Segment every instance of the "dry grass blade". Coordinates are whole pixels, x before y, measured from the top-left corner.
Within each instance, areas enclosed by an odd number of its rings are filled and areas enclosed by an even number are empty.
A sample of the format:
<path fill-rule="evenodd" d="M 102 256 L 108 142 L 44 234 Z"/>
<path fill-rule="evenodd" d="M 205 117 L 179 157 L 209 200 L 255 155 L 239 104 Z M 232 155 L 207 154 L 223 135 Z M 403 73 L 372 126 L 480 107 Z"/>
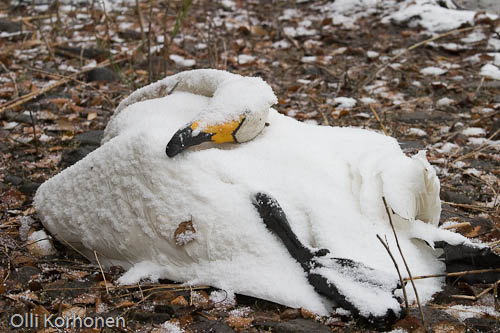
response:
<path fill-rule="evenodd" d="M 461 222 L 463 223 L 459 223 L 451 225 L 445 226 L 441 226 L 442 229 L 455 229 L 468 226 L 471 226 L 470 222 Z"/>
<path fill-rule="evenodd" d="M 500 129 L 498 129 L 489 137 L 488 137 L 486 142 L 483 143 L 478 147 L 472 151 L 455 159 L 451 164 L 456 163 L 456 162 L 461 160 L 466 159 L 483 150 L 490 146 L 490 145 L 487 141 L 493 139 L 496 136 L 500 133 Z"/>
<path fill-rule="evenodd" d="M 374 115 L 376 119 L 379 123 L 381 128 L 386 136 L 390 136 L 389 135 L 385 127 L 378 114 L 374 108 L 373 105 L 370 104 L 369 107 L 371 111 Z"/>
<path fill-rule="evenodd" d="M 388 253 L 395 267 L 399 277 L 403 292 L 405 305 L 406 310 L 408 310 L 409 306 L 408 298 L 407 296 L 405 284 L 403 279 L 396 261 L 391 252 L 388 244 L 382 240 L 382 238 L 377 234 L 376 236 L 382 244 Z"/>
<path fill-rule="evenodd" d="M 452 295 L 453 298 L 464 299 L 473 300 L 471 301 L 476 301 L 489 292 L 493 290 L 500 284 L 500 280 L 498 280 L 489 287 L 487 288 L 477 295 L 473 296 L 465 295 Z"/>
<path fill-rule="evenodd" d="M 104 282 L 106 290 L 106 292 L 109 296 L 109 289 L 107 284 L 107 280 L 106 279 L 105 274 L 102 267 L 97 255 L 97 253 L 94 249 L 94 254 L 100 269 Z"/>
<path fill-rule="evenodd" d="M 465 271 L 448 273 L 438 274 L 425 275 L 413 277 L 413 280 L 442 277 L 458 277 L 466 275 L 479 274 L 491 272 L 500 272 L 500 268 L 496 268 L 498 269 L 485 269 L 477 270 Z M 409 281 L 410 279 L 405 277 L 404 281 Z"/>
<path fill-rule="evenodd" d="M 386 201 L 385 197 L 382 197 L 386 212 L 388 216 L 391 227 L 395 238 L 398 249 L 410 279 L 415 295 L 417 303 L 422 319 L 423 325 L 426 331 L 428 331 L 428 327 L 425 320 L 425 316 L 419 298 L 417 289 L 410 270 L 402 251 L 399 242 L 392 220 L 392 218 Z"/>
<path fill-rule="evenodd" d="M 66 245 L 70 247 L 74 250 L 81 255 L 91 263 L 94 262 L 82 252 L 76 248 L 59 235 L 54 235 L 54 237 L 58 236 L 57 237 L 58 240 L 62 240 Z"/>

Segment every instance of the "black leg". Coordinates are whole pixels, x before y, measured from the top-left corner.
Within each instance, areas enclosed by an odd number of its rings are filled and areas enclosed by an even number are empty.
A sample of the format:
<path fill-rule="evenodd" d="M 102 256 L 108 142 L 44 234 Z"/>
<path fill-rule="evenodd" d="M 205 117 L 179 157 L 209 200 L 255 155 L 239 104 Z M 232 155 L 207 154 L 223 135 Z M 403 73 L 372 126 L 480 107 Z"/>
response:
<path fill-rule="evenodd" d="M 435 247 L 444 249 L 442 257 L 446 265 L 446 272 L 449 273 L 466 271 L 470 270 L 491 269 L 500 269 L 500 257 L 489 248 L 479 248 L 463 244 L 457 245 L 451 245 L 443 241 L 436 242 Z M 500 279 L 500 271 L 494 271 L 477 274 L 464 275 L 458 278 L 462 281 L 473 284 L 476 283 L 494 283 Z"/>
<path fill-rule="evenodd" d="M 389 277 L 385 282 L 376 277 L 376 271 L 362 264 L 346 258 L 334 258 L 330 256 L 325 257 L 331 253 L 328 249 L 313 250 L 303 245 L 291 228 L 287 220 L 286 215 L 277 201 L 265 193 L 258 193 L 255 197 L 254 204 L 268 229 L 278 236 L 292 257 L 298 261 L 307 274 L 308 281 L 318 293 L 330 299 L 343 308 L 350 311 L 353 316 L 366 320 L 371 324 L 379 328 L 387 327 L 399 317 L 394 310 L 389 308 L 383 316 L 361 315 L 358 306 L 349 300 L 342 291 L 342 286 L 338 286 L 320 273 L 317 269 L 331 269 L 342 275 L 344 271 L 350 280 L 364 286 L 368 285 L 374 290 L 390 293 L 388 297 L 395 298 L 393 294 L 398 285 L 398 281 Z M 399 316 L 403 315 L 403 311 L 398 311 Z"/>

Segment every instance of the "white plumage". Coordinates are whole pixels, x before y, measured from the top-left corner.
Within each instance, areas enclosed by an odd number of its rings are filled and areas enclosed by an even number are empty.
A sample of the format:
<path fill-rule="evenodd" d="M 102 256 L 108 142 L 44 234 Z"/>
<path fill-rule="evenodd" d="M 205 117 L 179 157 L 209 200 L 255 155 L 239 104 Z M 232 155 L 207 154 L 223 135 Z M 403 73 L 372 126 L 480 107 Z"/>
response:
<path fill-rule="evenodd" d="M 438 239 L 457 245 L 469 241 L 462 236 L 437 228 L 440 213 L 439 182 L 423 151 L 412 157 L 405 156 L 395 139 L 368 130 L 308 125 L 284 116 L 269 108 L 277 100 L 265 81 L 213 70 L 197 70 L 178 74 L 141 89 L 121 103 L 106 130 L 102 146 L 82 160 L 43 184 L 36 194 L 35 206 L 45 227 L 56 237 L 90 253 L 95 249 L 106 264 L 120 264 L 129 270 L 122 278 L 122 283 L 132 283 L 143 277 L 162 277 L 184 282 L 208 284 L 294 307 L 305 307 L 322 314 L 328 313 L 330 303 L 318 295 L 308 283 L 303 270 L 292 258 L 277 238 L 267 230 L 251 201 L 256 192 L 265 192 L 277 199 L 282 206 L 294 231 L 305 245 L 316 248 L 328 248 L 337 257 L 349 258 L 392 275 L 397 275 L 388 256 L 375 234 L 386 235 L 392 248 L 396 248 L 382 201 L 384 195 L 395 214 L 395 223 L 405 256 L 415 275 L 442 273 L 445 265 L 436 258 L 436 253 L 419 238 L 431 244 Z M 247 143 L 214 145 L 209 143 L 187 149 L 172 159 L 165 155 L 165 147 L 175 132 L 190 121 L 202 119 L 208 124 L 237 119 L 243 113 L 249 116 L 264 109 L 261 115 L 270 125 L 262 130 L 262 118 L 253 130 L 261 133 Z M 195 229 L 194 240 L 182 246 L 175 245 L 174 234 L 180 223 L 191 220 Z M 442 279 L 418 280 L 421 299 L 427 300 L 442 286 Z M 368 304 L 366 311 L 377 314 L 377 305 Z M 177 84 L 171 95 L 165 96 Z"/>

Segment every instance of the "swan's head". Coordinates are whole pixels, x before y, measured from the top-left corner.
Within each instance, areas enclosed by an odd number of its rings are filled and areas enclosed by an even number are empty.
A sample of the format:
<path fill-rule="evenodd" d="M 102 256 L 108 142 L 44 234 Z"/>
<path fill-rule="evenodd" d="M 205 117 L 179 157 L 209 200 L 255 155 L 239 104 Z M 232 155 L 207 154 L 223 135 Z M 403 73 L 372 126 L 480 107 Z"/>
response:
<path fill-rule="evenodd" d="M 170 157 L 177 155 L 187 148 L 206 142 L 218 143 L 242 143 L 253 139 L 262 131 L 265 126 L 270 108 L 277 100 L 270 86 L 261 79 L 253 77 L 239 77 L 223 82 L 215 92 L 208 105 L 207 109 L 202 112 L 192 121 L 176 132 L 167 145 L 166 154 Z"/>

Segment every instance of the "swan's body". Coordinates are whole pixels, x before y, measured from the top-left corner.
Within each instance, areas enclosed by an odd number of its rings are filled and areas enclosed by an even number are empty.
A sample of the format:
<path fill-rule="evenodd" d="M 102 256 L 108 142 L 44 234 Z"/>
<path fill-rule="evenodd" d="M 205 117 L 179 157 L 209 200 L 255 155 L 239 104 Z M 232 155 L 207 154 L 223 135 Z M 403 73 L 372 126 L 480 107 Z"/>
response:
<path fill-rule="evenodd" d="M 423 152 L 411 158 L 404 155 L 395 139 L 366 130 L 308 125 L 282 115 L 271 109 L 266 117 L 269 124 L 254 139 L 243 144 L 205 145 L 189 148 L 173 158 L 165 157 L 165 145 L 180 128 L 200 117 L 200 110 L 209 110 L 214 101 L 211 95 L 223 81 L 217 71 L 193 71 L 191 75 L 203 77 L 209 87 L 198 83 L 191 87 L 183 81 L 170 96 L 140 101 L 166 92 L 174 80 L 146 88 L 121 104 L 107 128 L 103 145 L 84 159 L 43 184 L 37 192 L 35 206 L 46 228 L 59 238 L 84 251 L 96 251 L 107 264 L 120 264 L 129 269 L 121 282 L 133 282 L 144 276 L 163 277 L 178 281 L 207 284 L 297 307 L 305 307 L 322 314 L 329 312 L 328 304 L 309 285 L 302 269 L 263 224 L 252 203 L 252 196 L 258 192 L 269 193 L 280 202 L 294 231 L 304 244 L 314 248 L 328 248 L 338 257 L 351 259 L 396 276 L 393 264 L 375 234 L 386 235 L 392 249 L 396 249 L 381 197 L 385 197 L 396 214 L 395 222 L 402 249 L 414 275 L 443 273 L 444 265 L 421 239 L 432 245 L 434 241 L 443 240 L 453 244 L 468 243 L 463 236 L 437 228 L 440 212 L 439 183 Z M 173 235 L 181 222 L 191 220 L 196 231 L 195 239 L 183 246 L 176 245 Z M 420 298 L 426 300 L 441 287 L 442 279 L 419 280 Z M 216 121 L 233 121 L 240 118 L 226 115 Z M 274 96 L 268 95 L 264 103 L 272 104 Z M 379 311 L 372 306 L 369 311 Z"/>

